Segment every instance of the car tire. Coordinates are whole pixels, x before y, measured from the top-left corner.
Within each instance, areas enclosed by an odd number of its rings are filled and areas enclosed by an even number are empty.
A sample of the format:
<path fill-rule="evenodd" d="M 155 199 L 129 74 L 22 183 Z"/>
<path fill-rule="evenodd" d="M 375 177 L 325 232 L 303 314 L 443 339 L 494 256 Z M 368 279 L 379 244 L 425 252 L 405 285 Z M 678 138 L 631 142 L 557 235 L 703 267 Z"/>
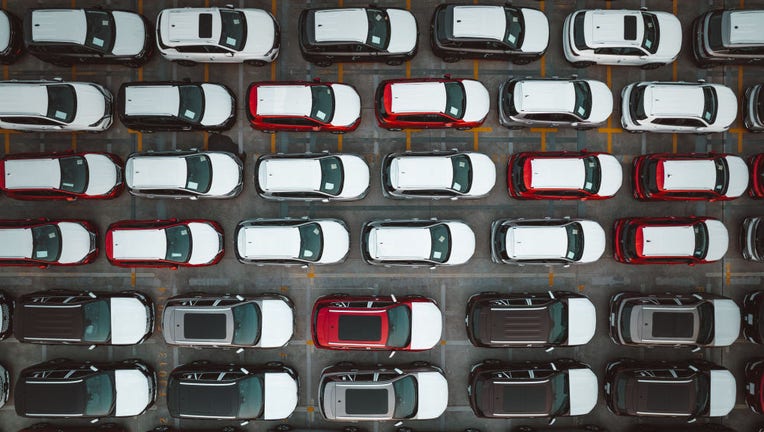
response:
<path fill-rule="evenodd" d="M 575 68 L 580 68 L 578 69 L 587 68 L 595 64 L 594 62 L 582 61 L 580 62 L 571 62 L 571 65 Z"/>
<path fill-rule="evenodd" d="M 403 64 L 403 60 L 387 60 L 385 63 L 390 66 L 399 66 Z"/>
<path fill-rule="evenodd" d="M 442 60 L 443 62 L 448 63 L 453 63 L 457 62 L 461 60 L 459 57 L 443 57 Z"/>
<path fill-rule="evenodd" d="M 194 61 L 188 60 L 176 60 L 174 62 L 181 66 L 188 67 L 192 67 L 197 65 L 198 63 Z"/>
<path fill-rule="evenodd" d="M 664 65 L 665 64 L 655 63 L 649 63 L 644 65 L 643 66 L 642 64 L 641 69 L 646 70 L 651 70 L 656 69 Z"/>
<path fill-rule="evenodd" d="M 245 63 L 245 64 L 250 66 L 261 67 L 266 66 L 268 63 L 264 61 L 260 60 L 248 60 L 243 62 Z"/>
<path fill-rule="evenodd" d="M 324 61 L 320 61 L 314 62 L 315 65 L 319 67 L 329 67 L 333 65 L 333 62 L 329 60 L 322 60 Z"/>

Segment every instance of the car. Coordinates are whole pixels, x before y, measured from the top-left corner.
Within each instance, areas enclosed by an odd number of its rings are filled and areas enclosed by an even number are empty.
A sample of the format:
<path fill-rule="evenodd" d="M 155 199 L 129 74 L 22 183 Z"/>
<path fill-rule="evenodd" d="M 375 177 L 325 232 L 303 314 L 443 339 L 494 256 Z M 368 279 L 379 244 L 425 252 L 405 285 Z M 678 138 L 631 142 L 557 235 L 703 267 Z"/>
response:
<path fill-rule="evenodd" d="M 219 151 L 203 151 L 194 149 L 190 151 L 180 151 L 133 153 L 127 159 L 125 165 L 125 180 L 131 195 L 148 198 L 199 199 L 233 198 L 239 195 L 243 187 L 243 162 L 238 156 L 231 153 Z"/>
<path fill-rule="evenodd" d="M 70 266 L 88 264 L 95 260 L 98 254 L 97 230 L 91 222 L 83 220 L 69 219 L 50 220 L 45 218 L 37 219 L 13 220 L 0 220 L 0 266 L 37 266 L 42 269 L 51 266 Z"/>
<path fill-rule="evenodd" d="M 697 359 L 673 362 L 664 361 L 644 362 L 631 359 L 621 359 L 607 363 L 604 390 L 607 407 L 613 414 L 622 416 L 657 417 L 682 417 L 691 422 L 700 417 L 722 417 L 728 415 L 735 405 L 737 389 L 735 378 L 727 369 L 706 361 Z"/>
<path fill-rule="evenodd" d="M 13 63 L 21 57 L 24 53 L 23 28 L 21 20 L 9 11 L 5 10 L 0 10 L 0 31 L 4 36 L 0 43 L 0 64 L 9 65 Z"/>
<path fill-rule="evenodd" d="M 694 60 L 699 66 L 704 68 L 728 64 L 746 64 L 759 65 L 764 64 L 764 38 L 760 31 L 760 25 L 764 17 L 764 10 L 748 10 L 714 9 L 699 16 L 693 21 L 692 34 L 692 51 Z"/>
<path fill-rule="evenodd" d="M 413 58 L 417 52 L 418 34 L 416 19 L 410 11 L 398 8 L 381 8 L 373 5 L 368 8 L 337 8 L 303 9 L 298 19 L 299 45 L 303 59 L 320 67 L 327 67 L 336 62 L 384 62 L 390 65 L 398 65 Z"/>
<path fill-rule="evenodd" d="M 453 128 L 464 130 L 480 126 L 484 121 L 489 111 L 490 101 L 487 89 L 480 81 L 468 79 L 453 79 L 447 75 L 443 78 L 394 79 L 382 81 L 377 88 L 375 96 L 375 112 L 378 124 L 382 128 L 395 131 L 407 128 Z"/>
<path fill-rule="evenodd" d="M 80 199 L 111 199 L 119 196 L 124 189 L 123 170 L 122 160 L 115 154 L 99 152 L 77 152 L 52 153 L 7 154 L 0 158 L 0 189 L 10 198 L 25 200 L 59 200 L 74 201 Z"/>
<path fill-rule="evenodd" d="M 764 153 L 760 153 L 749 156 L 747 160 L 749 168 L 750 176 L 748 194 L 750 197 L 755 199 L 764 198 Z"/>
<path fill-rule="evenodd" d="M 448 384 L 442 369 L 425 362 L 394 366 L 388 365 L 358 365 L 348 362 L 341 362 L 326 368 L 321 372 L 318 394 L 321 413 L 326 420 L 335 421 L 423 420 L 437 418 L 443 414 L 448 404 Z"/>
<path fill-rule="evenodd" d="M 241 263 L 261 265 L 271 264 L 278 265 L 315 265 L 336 264 L 344 262 L 349 252 L 350 234 L 346 224 L 342 220 L 329 218 L 313 219 L 293 219 L 289 218 L 277 219 L 258 218 L 241 221 L 237 226 L 234 236 L 236 242 L 235 249 L 237 258 Z"/>
<path fill-rule="evenodd" d="M 14 311 L 14 299 L 4 292 L 0 290 L 0 341 L 5 339 L 12 333 L 12 319 Z"/>
<path fill-rule="evenodd" d="M 636 199 L 649 201 L 666 200 L 692 200 L 719 201 L 736 199 L 747 192 L 749 179 L 749 170 L 744 159 L 736 155 L 715 153 L 693 153 L 687 154 L 665 153 L 655 153 L 638 156 L 633 160 L 633 194 Z"/>
<path fill-rule="evenodd" d="M 594 64 L 607 65 L 640 66 L 644 69 L 652 69 L 671 63 L 677 59 L 682 45 L 682 28 L 678 18 L 669 12 L 651 11 L 644 9 L 637 10 L 581 9 L 574 12 L 566 17 L 563 26 L 563 50 L 566 60 L 577 68 L 587 67 Z"/>
<path fill-rule="evenodd" d="M 621 96 L 622 105 L 621 114 L 621 126 L 629 132 L 678 133 L 692 133 L 703 134 L 727 131 L 736 119 L 738 102 L 734 92 L 728 87 L 718 84 L 678 82 L 664 82 L 653 81 L 632 83 L 622 89 Z"/>
<path fill-rule="evenodd" d="M 252 420 L 277 420 L 289 417 L 298 405 L 298 380 L 295 370 L 278 362 L 273 362 L 262 365 L 216 364 L 206 361 L 196 361 L 178 367 L 170 373 L 167 388 L 167 407 L 171 417 L 185 419 Z"/>
<path fill-rule="evenodd" d="M 155 427 L 147 432 L 182 432 L 186 431 L 193 432 L 244 432 L 244 429 L 236 427 L 230 426 L 225 426 L 220 428 L 198 429 L 192 429 L 184 428 L 182 429 L 166 425 L 163 425 Z"/>
<path fill-rule="evenodd" d="M 247 116 L 253 128 L 270 133 L 278 131 L 292 131 L 345 133 L 356 130 L 361 121 L 361 100 L 356 88 L 347 84 L 316 81 L 275 81 L 255 82 L 250 85 L 247 92 Z"/>
<path fill-rule="evenodd" d="M 2 407 L 7 403 L 9 396 L 11 384 L 10 375 L 7 369 L 0 363 L 0 407 Z"/>
<path fill-rule="evenodd" d="M 746 89 L 743 104 L 744 116 L 744 124 L 747 129 L 752 132 L 764 132 L 764 90 L 764 84 L 759 84 Z"/>
<path fill-rule="evenodd" d="M 166 267 L 174 270 L 180 267 L 194 267 L 215 265 L 222 259 L 224 252 L 223 229 L 217 222 L 202 219 L 168 220 L 125 220 L 113 223 L 107 229 L 105 243 L 107 257 L 111 264 L 122 267 Z"/>
<path fill-rule="evenodd" d="M 282 201 L 289 200 L 330 202 L 331 201 L 349 201 L 362 199 L 368 192 L 370 184 L 369 168 L 364 159 L 357 155 L 329 152 L 317 154 L 313 153 L 262 155 L 256 159 L 254 180 L 256 190 L 262 198 Z"/>
<path fill-rule="evenodd" d="M 699 425 L 684 425 L 670 424 L 660 425 L 640 424 L 629 430 L 629 432 L 736 432 L 735 430 L 717 423 L 706 423 Z"/>
<path fill-rule="evenodd" d="M 550 291 L 546 294 L 481 292 L 470 297 L 467 304 L 465 320 L 468 339 L 475 347 L 496 348 L 542 347 L 549 348 L 584 345 L 590 341 L 595 334 L 596 322 L 596 312 L 593 303 L 584 295 L 566 291 Z"/>
<path fill-rule="evenodd" d="M 243 63 L 255 66 L 263 66 L 274 61 L 279 54 L 280 42 L 280 32 L 278 22 L 267 10 L 251 8 L 242 9 L 229 7 L 195 8 L 186 7 L 161 10 L 157 17 L 156 30 L 156 41 L 159 52 L 166 59 L 184 66 L 193 66 L 199 63 Z"/>
<path fill-rule="evenodd" d="M 500 125 L 513 129 L 528 127 L 573 127 L 580 130 L 593 128 L 605 122 L 611 116 L 613 107 L 613 94 L 604 82 L 594 80 L 557 78 L 542 79 L 530 78 L 512 78 L 500 85 L 498 99 L 499 119 Z"/>
<path fill-rule="evenodd" d="M 745 366 L 745 381 L 744 389 L 745 401 L 750 410 L 758 414 L 764 414 L 764 359 L 758 358 L 747 362 Z"/>
<path fill-rule="evenodd" d="M 503 362 L 496 360 L 489 360 L 473 365 L 470 370 L 467 390 L 469 403 L 476 416 L 484 418 L 522 418 L 545 417 L 552 419 L 559 417 L 576 416 L 588 414 L 596 405 L 598 398 L 598 388 L 597 377 L 588 365 L 568 358 L 544 362 Z"/>
<path fill-rule="evenodd" d="M 28 52 L 44 62 L 66 67 L 83 63 L 112 64 L 123 65 L 135 68 L 140 67 L 149 61 L 154 51 L 154 40 L 150 22 L 140 14 L 124 10 L 111 10 L 97 7 L 90 9 L 29 9 L 26 14 L 24 40 Z"/>
<path fill-rule="evenodd" d="M 122 123 L 130 129 L 143 132 L 166 131 L 195 131 L 200 130 L 210 132 L 224 131 L 230 129 L 236 121 L 236 97 L 229 88 L 221 84 L 202 82 L 180 81 L 157 81 L 155 82 L 128 82 L 121 85 L 118 93 L 117 104 L 117 113 Z"/>
<path fill-rule="evenodd" d="M 758 290 L 747 292 L 743 300 L 742 313 L 742 333 L 746 340 L 753 343 L 760 344 L 764 344 L 764 291 Z"/>
<path fill-rule="evenodd" d="M 108 90 L 99 84 L 84 82 L 65 82 L 60 80 L 20 81 L 0 81 L 0 128 L 28 132 L 97 132 L 106 130 L 111 126 L 113 119 L 113 96 Z"/>
<path fill-rule="evenodd" d="M 464 264 L 471 258 L 475 250 L 475 235 L 472 229 L 462 221 L 433 219 L 427 220 L 395 220 L 388 219 L 367 222 L 363 225 L 361 236 L 362 257 L 368 264 L 390 266 L 428 266 L 432 269 L 437 267 Z"/>
<path fill-rule="evenodd" d="M 231 295 L 217 295 L 202 293 L 190 293 L 172 297 L 165 303 L 162 320 L 162 333 L 166 343 L 172 345 L 198 347 L 224 347 L 273 348 L 285 346 L 292 337 L 294 324 L 294 305 L 290 299 L 280 294 L 262 294 L 253 296 Z"/>
<path fill-rule="evenodd" d="M 496 178 L 496 167 L 490 157 L 483 153 L 454 150 L 444 151 L 390 153 L 382 160 L 381 176 L 382 190 L 385 197 L 397 199 L 447 199 L 454 200 L 486 197 L 494 187 Z"/>
<path fill-rule="evenodd" d="M 17 299 L 13 320 L 14 324 L 13 331 L 17 341 L 27 343 L 89 345 L 93 347 L 99 345 L 132 345 L 142 343 L 150 337 L 154 328 L 154 305 L 149 297 L 138 291 L 107 292 L 63 290 L 47 290 L 23 295 Z"/>
<path fill-rule="evenodd" d="M 441 341 L 443 316 L 435 300 L 420 296 L 393 296 L 336 294 L 321 297 L 314 303 L 311 320 L 311 331 L 314 344 L 317 348 L 340 350 L 365 350 L 418 351 L 431 349 Z"/>
<path fill-rule="evenodd" d="M 118 362 L 95 362 L 59 358 L 28 367 L 20 372 L 14 391 L 14 399 L 15 411 L 18 416 L 38 418 L 44 417 L 61 418 L 99 419 L 105 417 L 134 417 L 146 412 L 153 404 L 156 398 L 157 384 L 156 374 L 150 366 L 139 360 L 126 360 Z"/>
<path fill-rule="evenodd" d="M 430 29 L 430 40 L 433 53 L 448 63 L 470 58 L 475 59 L 487 59 L 508 60 L 518 65 L 527 64 L 542 57 L 548 47 L 549 37 L 549 23 L 543 12 L 537 9 L 513 7 L 509 4 L 501 6 L 454 4 L 446 3 L 438 6 L 433 13 Z"/>
<path fill-rule="evenodd" d="M 620 292 L 612 297 L 610 301 L 609 327 L 611 340 L 618 344 L 632 346 L 667 346 L 699 348 L 729 346 L 738 339 L 741 319 L 740 309 L 733 300 L 717 295 L 703 292 L 688 294 L 671 293 L 647 294 L 636 292 Z"/>
<path fill-rule="evenodd" d="M 598 426 L 592 425 L 575 426 L 552 428 L 554 427 L 543 427 L 537 428 L 532 426 L 522 425 L 512 429 L 512 432 L 607 432 L 607 430 Z"/>
<path fill-rule="evenodd" d="M 559 265 L 583 264 L 597 261 L 605 251 L 605 232 L 597 222 L 591 220 L 566 218 L 558 219 L 549 218 L 541 219 L 516 219 L 508 218 L 494 221 L 491 226 L 491 261 L 498 263 L 523 265 L 528 264 Z"/>
<path fill-rule="evenodd" d="M 729 240 L 728 231 L 722 222 L 717 219 L 708 217 L 637 217 L 616 219 L 614 226 L 614 259 L 622 263 L 629 264 L 686 264 L 691 265 L 714 262 L 722 259 L 727 251 Z"/>
<path fill-rule="evenodd" d="M 611 199 L 620 189 L 623 179 L 623 172 L 620 161 L 610 153 L 582 151 L 578 152 L 562 152 L 526 152 L 514 153 L 509 157 L 507 167 L 507 179 L 508 193 L 513 198 L 527 200 L 532 199 L 593 200 Z"/>
<path fill-rule="evenodd" d="M 59 424 L 41 423 L 34 424 L 26 428 L 20 430 L 19 432 L 108 432 L 129 432 L 127 429 L 119 425 L 112 423 L 99 423 L 96 425 L 94 424 L 86 426 L 64 426 Z"/>

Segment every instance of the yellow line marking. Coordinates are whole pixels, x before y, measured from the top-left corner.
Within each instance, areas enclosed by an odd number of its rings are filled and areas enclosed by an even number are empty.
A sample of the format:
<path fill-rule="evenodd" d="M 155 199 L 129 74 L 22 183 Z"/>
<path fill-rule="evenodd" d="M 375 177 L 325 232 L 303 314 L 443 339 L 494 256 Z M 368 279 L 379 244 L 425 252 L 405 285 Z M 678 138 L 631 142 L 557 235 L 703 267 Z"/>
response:
<path fill-rule="evenodd" d="M 73 65 L 71 68 L 71 72 L 72 80 L 76 80 L 77 76 L 77 71 L 76 66 Z"/>
<path fill-rule="evenodd" d="M 546 1 L 542 0 L 539 3 L 539 7 L 542 12 L 545 10 L 545 2 Z"/>
<path fill-rule="evenodd" d="M 479 132 L 475 131 L 473 131 L 473 149 L 474 151 L 478 151 L 479 145 Z"/>
<path fill-rule="evenodd" d="M 277 4 L 278 0 L 272 0 L 271 3 L 271 12 L 274 16 L 276 14 L 277 8 Z"/>
<path fill-rule="evenodd" d="M 479 78 L 479 64 L 478 60 L 473 60 L 473 76 L 475 80 L 478 80 Z"/>
<path fill-rule="evenodd" d="M 445 340 L 441 340 L 440 343 L 440 345 L 445 346 L 447 343 L 447 341 Z"/>
<path fill-rule="evenodd" d="M 311 406 L 307 406 L 309 407 L 306 407 L 306 411 L 309 413 L 311 413 L 315 411 L 315 407 Z"/>
<path fill-rule="evenodd" d="M 737 149 L 739 153 L 742 153 L 743 149 L 743 133 L 747 131 L 744 128 L 736 127 L 729 129 L 729 133 L 733 133 L 737 135 Z"/>
<path fill-rule="evenodd" d="M 548 283 L 551 288 L 554 284 L 554 274 L 551 268 L 550 269 L 548 277 Z"/>
<path fill-rule="evenodd" d="M 726 263 L 725 268 L 725 280 L 727 285 L 731 284 L 730 283 L 731 277 L 731 265 L 730 263 Z"/>
<path fill-rule="evenodd" d="M 345 6 L 344 5 L 344 1 L 343 0 L 339 0 L 338 2 L 338 6 L 341 7 Z"/>
<path fill-rule="evenodd" d="M 143 81 L 143 67 L 139 67 L 141 68 L 138 68 L 138 81 Z"/>
<path fill-rule="evenodd" d="M 405 129 L 406 137 L 406 150 L 409 151 L 411 150 L 411 131 L 407 129 L 406 131 Z"/>
<path fill-rule="evenodd" d="M 491 132 L 494 130 L 490 127 L 474 127 L 476 128 L 471 128 L 470 131 L 477 132 Z M 555 130 L 556 132 L 556 129 Z"/>
<path fill-rule="evenodd" d="M 314 265 L 313 267 L 312 265 L 308 267 L 308 271 L 307 276 L 309 278 L 314 278 L 315 276 Z"/>
<path fill-rule="evenodd" d="M 608 87 L 612 89 L 612 67 L 610 66 L 606 66 L 606 83 Z"/>
<path fill-rule="evenodd" d="M 542 56 L 540 62 L 540 74 L 542 78 L 546 76 L 546 67 L 545 56 Z"/>
<path fill-rule="evenodd" d="M 738 65 L 737 81 L 738 79 L 737 85 L 738 95 L 742 95 L 739 99 L 739 107 L 738 105 L 739 116 L 737 120 L 737 127 L 733 129 L 730 129 L 730 132 L 735 132 L 737 135 L 737 146 L 739 154 L 743 151 L 743 133 L 745 130 L 742 124 L 742 117 L 745 112 L 745 107 L 743 106 L 744 100 L 743 93 L 743 67 Z M 743 7 L 741 3 L 741 8 Z"/>
<path fill-rule="evenodd" d="M 139 14 L 143 14 L 143 0 L 138 0 L 138 10 Z"/>
<path fill-rule="evenodd" d="M 611 8 L 611 2 L 612 1 L 608 0 L 606 2 L 606 8 L 609 9 Z"/>
<path fill-rule="evenodd" d="M 128 129 L 128 133 L 135 134 L 137 138 L 137 151 L 140 152 L 142 151 L 143 145 L 142 133 L 139 131 L 132 130 Z"/>
<path fill-rule="evenodd" d="M 275 80 L 276 78 L 276 63 L 277 62 L 273 61 L 270 66 L 271 70 L 270 78 L 271 80 Z"/>
<path fill-rule="evenodd" d="M 582 283 L 581 285 L 578 285 L 578 290 L 581 294 L 584 291 L 585 287 Z"/>
<path fill-rule="evenodd" d="M 10 153 L 10 133 L 6 132 L 4 133 L 5 137 L 5 152 L 6 154 Z"/>
<path fill-rule="evenodd" d="M 136 274 L 134 268 L 131 272 L 130 276 L 131 282 L 131 286 L 136 286 Z"/>
<path fill-rule="evenodd" d="M 74 8 L 76 7 L 76 0 L 71 0 L 71 7 Z"/>
<path fill-rule="evenodd" d="M 2 7 L 3 9 L 7 9 L 7 0 L 2 0 Z"/>
<path fill-rule="evenodd" d="M 678 137 L 676 133 L 672 134 L 672 151 L 673 153 L 677 153 L 678 145 Z"/>
<path fill-rule="evenodd" d="M 343 82 L 344 72 L 344 68 L 342 63 L 339 63 L 338 66 L 338 82 Z"/>
<path fill-rule="evenodd" d="M 411 0 L 406 0 L 406 9 L 409 10 L 410 10 L 411 6 Z"/>
<path fill-rule="evenodd" d="M 315 345 L 313 341 L 309 339 L 310 340 L 306 340 L 305 344 L 311 346 Z"/>
<path fill-rule="evenodd" d="M 745 7 L 745 0 L 740 0 L 740 7 L 741 9 Z"/>
<path fill-rule="evenodd" d="M 209 133 L 206 131 L 204 131 L 203 134 L 203 148 L 204 150 L 208 150 Z"/>
<path fill-rule="evenodd" d="M 410 61 L 406 61 L 406 78 L 410 78 L 411 76 L 411 63 Z"/>
<path fill-rule="evenodd" d="M 76 133 L 72 133 L 71 136 L 71 146 L 72 150 L 76 152 L 77 148 L 77 135 Z"/>
<path fill-rule="evenodd" d="M 342 152 L 343 150 L 343 136 L 342 134 L 338 134 L 337 136 L 337 140 L 338 146 L 337 145 L 338 151 L 338 152 Z"/>
<path fill-rule="evenodd" d="M 531 128 L 530 131 L 534 133 L 540 133 L 541 141 L 541 152 L 546 151 L 546 134 L 550 132 L 556 132 L 559 130 L 556 128 Z"/>
<path fill-rule="evenodd" d="M 209 80 L 209 65 L 210 64 L 206 63 L 204 65 L 204 82 L 208 82 Z"/>
<path fill-rule="evenodd" d="M 276 136 L 275 134 L 271 134 L 271 153 L 276 153 Z"/>
<path fill-rule="evenodd" d="M 281 292 L 287 292 L 289 287 L 287 286 L 281 286 L 280 289 Z"/>

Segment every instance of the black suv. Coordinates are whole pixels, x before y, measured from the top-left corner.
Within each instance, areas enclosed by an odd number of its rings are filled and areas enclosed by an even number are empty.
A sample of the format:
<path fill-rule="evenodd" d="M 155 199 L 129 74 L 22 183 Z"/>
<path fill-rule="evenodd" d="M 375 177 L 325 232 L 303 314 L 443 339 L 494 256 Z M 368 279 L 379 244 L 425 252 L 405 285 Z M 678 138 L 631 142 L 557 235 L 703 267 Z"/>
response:
<path fill-rule="evenodd" d="M 21 20 L 11 13 L 4 10 L 0 10 L 0 31 L 8 33 L 8 42 L 4 45 L 0 45 L 0 63 L 5 65 L 14 63 L 24 52 L 23 33 Z"/>

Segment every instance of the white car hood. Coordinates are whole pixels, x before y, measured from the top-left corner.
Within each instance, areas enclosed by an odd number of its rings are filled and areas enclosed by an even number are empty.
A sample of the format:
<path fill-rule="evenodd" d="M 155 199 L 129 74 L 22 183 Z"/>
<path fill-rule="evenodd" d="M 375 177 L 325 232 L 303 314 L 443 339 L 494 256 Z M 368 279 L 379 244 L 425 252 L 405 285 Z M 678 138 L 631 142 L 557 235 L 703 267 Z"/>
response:
<path fill-rule="evenodd" d="M 415 350 L 425 350 L 434 347 L 441 339 L 443 318 L 440 310 L 434 303 L 428 302 L 413 302 L 411 305 L 411 334 L 410 349 Z"/>
<path fill-rule="evenodd" d="M 734 407 L 736 400 L 737 388 L 735 378 L 727 369 L 723 370 L 714 370 L 710 371 L 710 398 L 709 417 L 719 417 L 728 415 Z"/>
<path fill-rule="evenodd" d="M 228 92 L 223 86 L 215 84 L 202 84 L 205 102 L 204 103 L 205 108 L 201 123 L 204 126 L 218 126 L 224 123 L 235 112 L 235 104 L 234 100 Z"/>
<path fill-rule="evenodd" d="M 451 221 L 446 223 L 449 228 L 451 236 L 451 252 L 448 261 L 444 264 L 451 265 L 465 264 L 473 255 L 475 250 L 475 234 L 469 226 L 462 222 L 455 221 Z"/>
<path fill-rule="evenodd" d="M 418 388 L 417 389 L 417 400 L 418 404 L 417 411 L 412 418 L 419 420 L 436 418 L 443 414 L 448 404 L 448 385 L 444 376 L 438 372 L 421 372 L 416 374 Z"/>
<path fill-rule="evenodd" d="M 601 177 L 600 188 L 598 192 L 598 195 L 607 197 L 615 195 L 622 185 L 623 179 L 623 168 L 617 158 L 610 154 L 599 154 L 597 157 L 600 163 Z"/>
<path fill-rule="evenodd" d="M 263 420 L 271 420 L 284 419 L 290 416 L 297 406 L 298 398 L 298 385 L 295 379 L 286 373 L 276 373 L 270 372 L 264 374 L 264 403 Z"/>
<path fill-rule="evenodd" d="M 706 226 L 708 230 L 709 239 L 708 250 L 705 259 L 707 261 L 716 261 L 722 259 L 728 249 L 729 237 L 726 227 L 718 220 L 710 219 L 705 221 Z"/>
<path fill-rule="evenodd" d="M 589 342 L 594 336 L 596 329 L 596 311 L 592 302 L 587 298 L 568 298 L 568 338 L 567 345 L 583 345 Z"/>
<path fill-rule="evenodd" d="M 208 196 L 224 196 L 230 193 L 242 183 L 242 169 L 233 158 L 234 156 L 228 154 L 211 152 L 205 155 L 209 157 L 212 167 L 212 183 L 209 190 L 205 195 Z"/>
<path fill-rule="evenodd" d="M 188 224 L 189 229 L 192 237 L 192 249 L 188 264 L 195 265 L 210 263 L 214 258 L 223 248 L 222 240 L 218 235 L 218 233 L 211 225 L 204 223 L 193 222 Z"/>
<path fill-rule="evenodd" d="M 147 307 L 138 300 L 130 297 L 115 297 L 110 299 L 111 319 L 111 345 L 129 345 L 138 343 L 147 333 L 147 325 L 149 314 Z"/>
<path fill-rule="evenodd" d="M 590 263 L 598 260 L 604 252 L 606 244 L 606 239 L 604 229 L 596 222 L 589 220 L 578 220 L 583 229 L 584 235 L 584 250 L 579 263 Z"/>
<path fill-rule="evenodd" d="M 0 51 L 7 49 L 10 43 L 10 21 L 8 17 L 5 12 L 0 12 Z"/>
<path fill-rule="evenodd" d="M 116 35 L 112 52 L 114 55 L 127 56 L 139 54 L 144 48 L 146 29 L 143 21 L 138 14 L 121 11 L 112 11 L 116 31 Z"/>
<path fill-rule="evenodd" d="M 589 414 L 596 405 L 598 398 L 598 390 L 599 388 L 597 378 L 593 371 L 587 368 L 581 369 L 572 369 L 568 371 L 569 381 L 570 416 Z"/>
<path fill-rule="evenodd" d="M 549 40 L 549 23 L 544 13 L 536 9 L 522 8 L 521 11 L 525 24 L 526 34 L 520 49 L 524 52 L 542 52 L 546 50 Z"/>
<path fill-rule="evenodd" d="M 613 96 L 611 91 L 606 84 L 600 81 L 590 80 L 586 80 L 590 88 L 592 99 L 591 106 L 591 110 L 588 121 L 594 123 L 603 123 L 609 118 L 613 110 Z"/>
<path fill-rule="evenodd" d="M 61 232 L 61 254 L 58 262 L 64 264 L 80 262 L 90 251 L 90 234 L 83 226 L 78 223 L 66 222 L 59 222 L 57 225 Z"/>
<path fill-rule="evenodd" d="M 152 397 L 150 390 L 149 380 L 142 372 L 132 369 L 124 369 L 114 371 L 116 393 L 115 412 L 115 417 L 124 417 L 135 416 L 144 411 L 151 401 Z"/>
<path fill-rule="evenodd" d="M 712 299 L 714 310 L 714 339 L 712 343 L 713 346 L 728 346 L 738 339 L 740 330 L 741 318 L 740 310 L 736 303 L 730 299 Z"/>
<path fill-rule="evenodd" d="M 245 16 L 247 28 L 247 40 L 242 50 L 242 54 L 247 56 L 251 55 L 262 56 L 273 48 L 275 32 L 274 21 L 270 14 L 263 10 L 257 9 L 236 9 L 243 12 Z"/>
<path fill-rule="evenodd" d="M 417 25 L 413 14 L 407 11 L 398 9 L 387 9 L 387 13 L 389 18 L 390 32 L 390 40 L 388 44 L 387 51 L 391 53 L 407 53 L 411 51 L 416 47 L 417 41 Z"/>
<path fill-rule="evenodd" d="M 353 124 L 360 118 L 361 108 L 361 103 L 360 96 L 353 87 L 345 84 L 332 84 L 331 87 L 334 93 L 334 113 L 331 124 L 337 126 L 348 126 Z"/>
<path fill-rule="evenodd" d="M 284 346 L 288 343 L 293 334 L 294 321 L 293 310 L 285 301 L 278 299 L 267 299 L 260 302 L 260 307 L 262 316 L 261 323 L 261 336 L 257 346 L 263 348 L 272 348 Z"/>
<path fill-rule="evenodd" d="M 87 154 L 84 156 L 88 165 L 88 184 L 85 193 L 88 195 L 102 195 L 114 188 L 116 184 L 122 180 L 118 175 L 117 167 L 113 161 L 104 155 L 96 154 Z"/>
<path fill-rule="evenodd" d="M 490 106 L 490 99 L 488 91 L 484 85 L 479 81 L 464 79 L 461 82 L 464 87 L 465 93 L 465 111 L 462 120 L 469 122 L 475 122 L 483 120 L 487 116 Z"/>
<path fill-rule="evenodd" d="M 660 37 L 658 50 L 655 55 L 660 58 L 669 61 L 676 58 L 680 52 L 682 44 L 682 31 L 681 24 L 678 18 L 672 14 L 666 12 L 650 11 L 655 14 L 658 20 L 659 36 Z"/>
<path fill-rule="evenodd" d="M 749 176 L 749 172 L 747 164 L 740 156 L 729 155 L 725 157 L 729 170 L 728 188 L 725 195 L 729 197 L 738 197 L 744 194 L 748 188 Z"/>
<path fill-rule="evenodd" d="M 104 96 L 93 84 L 85 83 L 79 83 L 69 82 L 75 89 L 76 95 L 76 114 L 71 124 L 78 127 L 86 127 L 99 121 L 104 115 L 106 111 L 106 100 Z"/>
<path fill-rule="evenodd" d="M 716 91 L 718 104 L 717 111 L 717 116 L 713 125 L 708 128 L 717 131 L 723 131 L 728 129 L 735 121 L 737 117 L 738 103 L 737 98 L 732 89 L 723 85 L 716 84 L 712 84 Z"/>
<path fill-rule="evenodd" d="M 335 155 L 342 161 L 344 181 L 341 193 L 338 196 L 342 198 L 360 198 L 368 191 L 370 184 L 370 170 L 364 159 L 356 155 L 341 154 L 343 155 Z"/>
<path fill-rule="evenodd" d="M 472 183 L 467 195 L 472 196 L 483 196 L 488 194 L 495 185 L 496 179 L 496 166 L 489 156 L 482 153 L 474 153 L 470 152 L 468 154 L 472 167 Z"/>
<path fill-rule="evenodd" d="M 321 256 L 317 264 L 331 264 L 340 262 L 345 258 L 349 251 L 349 233 L 346 227 L 338 222 L 331 220 L 315 220 L 319 224 L 323 233 L 323 248 Z"/>

